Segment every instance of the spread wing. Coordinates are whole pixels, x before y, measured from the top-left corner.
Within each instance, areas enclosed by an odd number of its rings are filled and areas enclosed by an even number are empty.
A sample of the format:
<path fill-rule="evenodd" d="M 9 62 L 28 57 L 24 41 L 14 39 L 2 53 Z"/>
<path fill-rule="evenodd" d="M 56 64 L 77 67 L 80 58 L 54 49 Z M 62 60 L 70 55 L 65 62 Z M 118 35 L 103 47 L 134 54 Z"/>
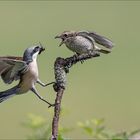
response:
<path fill-rule="evenodd" d="M 2 79 L 5 83 L 10 84 L 15 80 L 18 80 L 19 78 L 19 73 L 24 70 L 28 68 L 27 67 L 26 61 L 25 63 L 22 59 L 22 57 L 19 57 L 10 56 L 6 57 L 0 57 L 0 75 Z"/>
<path fill-rule="evenodd" d="M 111 49 L 114 45 L 112 41 L 105 37 L 98 34 L 94 32 L 85 31 L 84 31 L 77 32 L 77 35 L 88 36 L 92 37 L 95 41 L 97 43 L 104 46 L 105 47 Z"/>

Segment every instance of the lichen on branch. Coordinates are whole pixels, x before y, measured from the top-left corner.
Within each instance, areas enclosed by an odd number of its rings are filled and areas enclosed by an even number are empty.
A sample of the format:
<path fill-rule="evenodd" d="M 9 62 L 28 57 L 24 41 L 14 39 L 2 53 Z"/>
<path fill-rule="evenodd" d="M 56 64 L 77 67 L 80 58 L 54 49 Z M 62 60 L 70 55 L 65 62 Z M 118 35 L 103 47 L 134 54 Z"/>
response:
<path fill-rule="evenodd" d="M 59 119 L 61 108 L 61 103 L 63 95 L 66 85 L 66 75 L 69 71 L 69 70 L 72 66 L 78 62 L 83 62 L 85 60 L 100 56 L 100 53 L 93 51 L 95 52 L 90 52 L 89 54 L 75 55 L 74 55 L 71 57 L 65 59 L 60 57 L 59 57 L 55 60 L 54 67 L 55 80 L 55 84 L 53 85 L 55 92 L 57 92 L 55 101 L 54 114 L 52 124 L 52 135 L 51 140 L 57 140 L 58 136 Z"/>

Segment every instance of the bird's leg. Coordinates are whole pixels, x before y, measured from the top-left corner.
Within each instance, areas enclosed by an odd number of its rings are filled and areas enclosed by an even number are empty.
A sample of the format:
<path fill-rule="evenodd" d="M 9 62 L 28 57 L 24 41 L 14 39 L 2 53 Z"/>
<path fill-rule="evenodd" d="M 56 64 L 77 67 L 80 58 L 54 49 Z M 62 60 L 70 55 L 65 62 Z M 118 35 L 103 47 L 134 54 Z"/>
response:
<path fill-rule="evenodd" d="M 80 60 L 81 64 L 85 63 L 84 62 L 84 60 Z M 80 54 L 78 53 L 76 53 L 77 58 Z"/>
<path fill-rule="evenodd" d="M 55 82 L 52 82 L 45 84 L 39 79 L 38 78 L 37 83 L 44 87 L 49 86 L 47 85 L 55 84 Z"/>
<path fill-rule="evenodd" d="M 54 104 L 52 104 L 47 101 L 41 96 L 40 96 L 35 87 L 34 86 L 31 90 L 34 94 L 35 92 L 35 94 L 39 99 L 43 101 L 49 105 L 48 108 L 56 105 Z"/>

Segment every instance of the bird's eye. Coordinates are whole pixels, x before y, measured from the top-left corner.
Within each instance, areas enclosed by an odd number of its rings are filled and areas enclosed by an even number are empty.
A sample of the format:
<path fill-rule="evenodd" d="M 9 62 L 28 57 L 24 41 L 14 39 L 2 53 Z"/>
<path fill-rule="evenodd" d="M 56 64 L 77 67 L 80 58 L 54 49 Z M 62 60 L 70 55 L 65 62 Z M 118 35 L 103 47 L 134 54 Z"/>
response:
<path fill-rule="evenodd" d="M 69 35 L 65 34 L 64 33 L 64 37 L 67 37 Z"/>
<path fill-rule="evenodd" d="M 34 52 L 40 51 L 39 50 L 39 46 L 38 46 L 34 48 Z"/>

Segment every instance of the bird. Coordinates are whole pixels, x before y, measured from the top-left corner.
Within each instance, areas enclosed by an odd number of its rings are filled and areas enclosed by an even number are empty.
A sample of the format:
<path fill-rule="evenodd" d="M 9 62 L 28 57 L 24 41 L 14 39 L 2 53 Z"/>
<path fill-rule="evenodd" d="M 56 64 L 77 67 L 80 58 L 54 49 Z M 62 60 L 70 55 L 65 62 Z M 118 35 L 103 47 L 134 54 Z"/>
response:
<path fill-rule="evenodd" d="M 44 87 L 49 85 L 52 84 L 53 84 L 53 82 L 46 84 L 43 83 L 39 78 L 37 62 L 37 58 L 38 54 L 41 54 L 45 49 L 41 44 L 41 43 L 38 44 L 28 48 L 24 51 L 23 57 L 10 56 L 6 56 L 0 57 L 0 75 L 3 82 L 7 84 L 11 84 L 14 81 L 19 80 L 19 83 L 15 86 L 5 91 L 0 92 L 0 103 L 16 95 L 20 95 L 29 92 L 27 91 L 32 91 L 37 97 L 49 105 L 49 107 L 53 106 L 54 105 L 50 103 L 41 97 L 38 92 L 35 86 L 36 82 L 37 83 Z"/>
<path fill-rule="evenodd" d="M 63 32 L 59 35 L 55 36 L 55 38 L 60 38 L 62 40 L 60 44 L 58 45 L 61 46 L 63 44 L 65 44 L 68 49 L 72 51 L 78 55 L 84 54 L 86 53 L 90 54 L 88 53 L 95 51 L 101 53 L 107 54 L 111 52 L 111 50 L 114 45 L 114 43 L 112 41 L 105 37 L 100 35 L 95 32 L 86 31 L 86 30 L 84 31 L 65 31 Z M 103 49 L 97 46 L 96 43 L 101 45 L 105 47 L 107 49 Z"/>

